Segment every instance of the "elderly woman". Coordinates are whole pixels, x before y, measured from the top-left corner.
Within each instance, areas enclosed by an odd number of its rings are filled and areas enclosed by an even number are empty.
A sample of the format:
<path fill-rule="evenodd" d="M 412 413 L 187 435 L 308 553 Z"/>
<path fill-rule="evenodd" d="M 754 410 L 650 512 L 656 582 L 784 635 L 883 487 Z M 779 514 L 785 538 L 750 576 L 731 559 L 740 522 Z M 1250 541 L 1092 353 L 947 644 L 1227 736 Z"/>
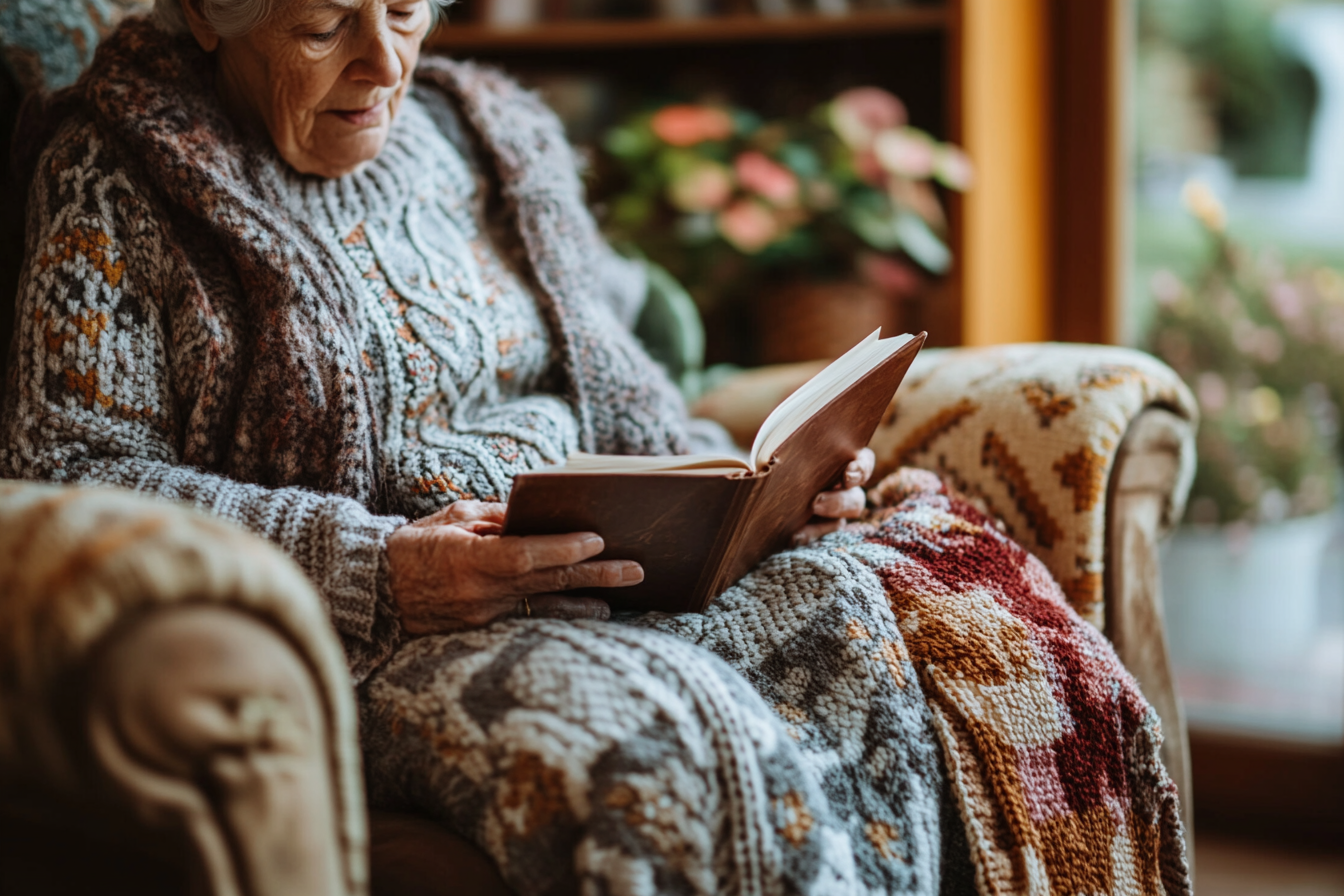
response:
<path fill-rule="evenodd" d="M 131 19 L 104 42 L 82 80 L 49 103 L 41 131 L 27 130 L 35 162 L 17 339 L 0 440 L 0 475 L 124 486 L 202 507 L 275 541 L 298 562 L 323 593 L 359 689 L 370 800 L 430 813 L 486 848 L 519 892 L 685 893 L 738 892 L 938 892 L 941 776 L 935 739 L 908 660 L 844 647 L 857 636 L 900 642 L 877 579 L 829 551 L 800 549 L 773 561 L 702 616 L 608 619 L 607 605 L 563 592 L 640 582 L 636 563 L 593 560 L 604 544 L 594 533 L 518 538 L 497 535 L 513 475 L 580 451 L 657 454 L 728 445 L 721 429 L 689 418 L 677 392 L 628 331 L 647 289 L 643 269 L 607 248 L 584 207 L 573 156 L 554 117 L 532 96 L 489 69 L 417 57 L 434 12 L 427 0 L 158 0 L 153 22 Z M 873 462 L 867 451 L 814 507 L 823 518 L 855 515 Z"/>
<path fill-rule="evenodd" d="M 647 455 L 729 445 L 720 429 L 688 418 L 679 395 L 628 330 L 648 287 L 643 269 L 609 250 L 584 207 L 574 159 L 552 114 L 498 73 L 417 55 L 434 13 L 429 0 L 158 0 L 154 22 L 130 19 L 103 43 L 89 71 L 21 127 L 17 158 L 32 176 L 16 338 L 0 427 L 0 476 L 120 485 L 199 506 L 273 540 L 296 560 L 323 594 L 358 688 L 367 783 L 372 804 L 423 811 L 482 846 L 519 893 L 953 893 L 984 892 L 1187 892 L 1174 791 L 1158 760 L 1157 719 L 1097 632 L 1072 614 L 1043 566 L 929 474 L 900 474 L 883 487 L 891 499 L 865 525 L 769 558 L 700 614 L 609 617 L 605 604 L 566 592 L 641 581 L 635 563 L 595 560 L 604 545 L 595 533 L 513 539 L 498 533 L 513 476 L 579 450 Z M 874 458 L 865 451 L 814 505 L 824 528 L 859 511 Z"/>

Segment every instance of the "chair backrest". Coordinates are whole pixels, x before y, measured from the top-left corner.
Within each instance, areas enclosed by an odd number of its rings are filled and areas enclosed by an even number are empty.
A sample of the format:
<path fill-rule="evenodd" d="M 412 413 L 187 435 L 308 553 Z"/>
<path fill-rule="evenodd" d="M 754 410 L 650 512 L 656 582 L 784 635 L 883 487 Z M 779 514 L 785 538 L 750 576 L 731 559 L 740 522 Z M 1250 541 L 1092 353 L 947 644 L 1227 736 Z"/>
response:
<path fill-rule="evenodd" d="M 22 94 L 37 89 L 57 89 L 72 83 L 91 60 L 96 46 L 127 14 L 150 11 L 153 0 L 4 0 L 0 0 L 0 58 Z"/>

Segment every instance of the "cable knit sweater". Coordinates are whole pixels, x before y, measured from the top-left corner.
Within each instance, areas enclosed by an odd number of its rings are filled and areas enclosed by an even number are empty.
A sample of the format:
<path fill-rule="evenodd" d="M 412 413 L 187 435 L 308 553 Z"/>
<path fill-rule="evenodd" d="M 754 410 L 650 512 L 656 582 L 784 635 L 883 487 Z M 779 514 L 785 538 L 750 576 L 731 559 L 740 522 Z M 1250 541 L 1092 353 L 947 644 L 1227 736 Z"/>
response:
<path fill-rule="evenodd" d="M 553 115 L 537 99 L 491 71 L 444 60 L 427 60 L 380 156 L 352 175 L 329 181 L 298 175 L 280 160 L 266 138 L 234 129 L 217 104 L 209 60 L 192 43 L 166 36 L 145 21 L 130 20 L 101 45 L 91 70 L 22 126 L 29 146 L 49 142 L 34 170 L 15 345 L 0 430 L 0 475 L 112 483 L 195 504 L 262 534 L 294 556 L 324 593 L 358 681 L 392 652 L 400 635 L 386 585 L 385 541 L 398 524 L 462 497 L 506 499 L 512 475 L 579 449 L 621 453 L 681 453 L 711 430 L 690 425 L 676 390 L 627 331 L 647 286 L 642 268 L 611 253 L 585 210 L 574 158 Z"/>

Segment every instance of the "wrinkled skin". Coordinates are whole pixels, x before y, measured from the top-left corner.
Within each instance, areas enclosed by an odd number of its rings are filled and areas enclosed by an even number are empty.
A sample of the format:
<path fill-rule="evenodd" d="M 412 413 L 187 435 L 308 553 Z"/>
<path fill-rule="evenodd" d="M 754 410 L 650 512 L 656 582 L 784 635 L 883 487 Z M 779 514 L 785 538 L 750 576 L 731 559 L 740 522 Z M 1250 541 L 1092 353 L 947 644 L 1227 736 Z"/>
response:
<path fill-rule="evenodd" d="M 432 21 L 429 0 L 290 0 L 245 36 L 229 37 L 216 33 L 200 12 L 199 0 L 184 0 L 183 9 L 193 35 L 204 50 L 215 54 L 221 99 L 236 121 L 266 130 L 283 159 L 298 172 L 331 178 L 347 174 L 379 155 L 409 86 L 423 39 Z"/>
<path fill-rule="evenodd" d="M 624 587 L 643 581 L 643 570 L 633 561 L 591 561 L 603 548 L 603 540 L 594 533 L 519 537 L 501 535 L 506 504 L 459 501 L 430 516 L 396 530 L 388 541 L 393 593 L 405 630 L 412 635 L 449 632 L 484 625 L 501 617 L 526 615 L 565 618 L 609 618 L 609 605 L 599 599 L 564 596 L 566 590 L 597 587 Z M 838 488 L 817 495 L 812 508 L 819 520 L 803 528 L 794 538 L 801 544 L 839 527 L 845 518 L 857 516 L 864 508 L 865 496 L 861 486 L 872 476 L 875 458 L 867 447 L 849 465 Z"/>

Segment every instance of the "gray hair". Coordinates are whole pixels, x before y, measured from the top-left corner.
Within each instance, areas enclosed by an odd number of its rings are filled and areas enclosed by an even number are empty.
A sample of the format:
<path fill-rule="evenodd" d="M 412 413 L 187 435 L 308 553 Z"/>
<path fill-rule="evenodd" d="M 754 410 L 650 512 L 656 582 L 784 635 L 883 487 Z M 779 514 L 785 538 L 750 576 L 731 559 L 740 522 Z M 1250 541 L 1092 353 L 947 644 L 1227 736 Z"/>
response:
<path fill-rule="evenodd" d="M 245 35 L 264 22 L 278 6 L 289 0 L 201 0 L 202 14 L 213 30 L 222 37 L 237 37 Z M 186 0 L 155 0 L 152 17 L 160 28 L 170 33 L 181 34 L 190 31 L 181 4 Z M 444 9 L 455 0 L 429 0 L 431 16 L 431 27 L 436 24 Z"/>

